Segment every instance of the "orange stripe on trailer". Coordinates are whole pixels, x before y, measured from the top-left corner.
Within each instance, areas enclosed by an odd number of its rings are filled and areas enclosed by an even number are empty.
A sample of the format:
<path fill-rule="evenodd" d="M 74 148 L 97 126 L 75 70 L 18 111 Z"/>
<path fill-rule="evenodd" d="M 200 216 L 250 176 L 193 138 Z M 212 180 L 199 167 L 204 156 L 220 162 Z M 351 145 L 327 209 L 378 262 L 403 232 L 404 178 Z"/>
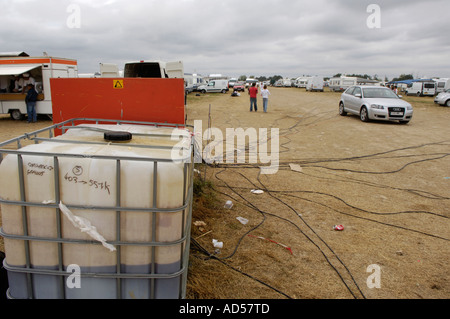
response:
<path fill-rule="evenodd" d="M 60 64 L 77 65 L 77 61 L 75 60 L 68 60 L 57 58 L 34 58 L 28 59 L 8 59 L 0 60 L 0 65 L 7 65 L 28 64 L 34 64 L 53 63 Z"/>

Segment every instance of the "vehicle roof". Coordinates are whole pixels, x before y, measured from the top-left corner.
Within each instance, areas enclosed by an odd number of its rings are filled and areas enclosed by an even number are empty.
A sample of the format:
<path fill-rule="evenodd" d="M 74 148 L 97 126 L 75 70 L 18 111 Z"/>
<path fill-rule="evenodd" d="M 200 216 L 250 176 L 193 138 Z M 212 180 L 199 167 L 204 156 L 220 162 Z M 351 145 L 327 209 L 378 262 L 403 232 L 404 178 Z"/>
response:
<path fill-rule="evenodd" d="M 350 86 L 353 87 L 369 88 L 378 88 L 389 89 L 389 88 L 381 86 L 369 85 L 352 85 L 354 86 Z"/>

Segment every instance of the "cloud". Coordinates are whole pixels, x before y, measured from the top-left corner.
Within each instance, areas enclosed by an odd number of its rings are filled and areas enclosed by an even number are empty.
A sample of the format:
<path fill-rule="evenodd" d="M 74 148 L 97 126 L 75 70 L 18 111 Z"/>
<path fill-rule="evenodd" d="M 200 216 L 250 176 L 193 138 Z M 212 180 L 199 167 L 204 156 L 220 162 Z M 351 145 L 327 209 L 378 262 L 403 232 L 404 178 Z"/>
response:
<path fill-rule="evenodd" d="M 184 62 L 186 72 L 221 73 L 232 76 L 247 75 L 280 75 L 293 77 L 304 74 L 365 73 L 393 77 L 403 73 L 414 72 L 418 75 L 450 76 L 450 69 L 445 52 L 449 51 L 450 39 L 446 34 L 450 24 L 446 14 L 450 9 L 449 0 L 399 0 L 395 1 L 379 0 L 346 0 L 324 1 L 260 0 L 255 2 L 231 0 L 225 1 L 199 0 L 103 0 L 97 1 L 71 0 L 4 0 L 5 4 L 0 14 L 3 27 L 0 31 L 0 46 L 3 51 L 24 51 L 36 56 L 45 51 L 52 55 L 78 59 L 80 72 L 96 72 L 100 63 L 116 63 L 122 66 L 126 61 L 143 59 L 180 60 Z M 371 29 L 367 28 L 368 4 L 376 3 L 381 9 L 381 29 Z M 70 28 L 66 22 L 73 12 L 66 11 L 70 5 L 78 6 L 80 15 L 80 28 Z"/>

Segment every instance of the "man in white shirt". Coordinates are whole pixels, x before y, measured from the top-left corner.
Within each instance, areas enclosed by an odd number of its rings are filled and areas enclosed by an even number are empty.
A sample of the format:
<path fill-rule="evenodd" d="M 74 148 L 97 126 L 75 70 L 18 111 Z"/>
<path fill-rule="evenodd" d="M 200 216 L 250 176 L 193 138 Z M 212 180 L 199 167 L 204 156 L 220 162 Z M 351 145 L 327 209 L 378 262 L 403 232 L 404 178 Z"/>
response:
<path fill-rule="evenodd" d="M 24 87 L 23 82 L 23 77 L 22 79 L 19 75 L 15 75 L 15 79 L 13 92 L 16 93 L 20 93 L 22 92 Z"/>
<path fill-rule="evenodd" d="M 261 95 L 263 99 L 263 108 L 265 113 L 267 113 L 268 100 L 269 98 L 270 92 L 267 88 L 267 85 L 264 85 L 264 87 L 262 91 L 261 90 Z"/>
<path fill-rule="evenodd" d="M 23 88 L 22 93 L 26 93 L 26 92 L 28 89 L 28 84 L 33 84 L 31 85 L 35 86 L 35 79 L 32 77 L 31 77 L 29 73 L 24 73 L 23 76 Z"/>

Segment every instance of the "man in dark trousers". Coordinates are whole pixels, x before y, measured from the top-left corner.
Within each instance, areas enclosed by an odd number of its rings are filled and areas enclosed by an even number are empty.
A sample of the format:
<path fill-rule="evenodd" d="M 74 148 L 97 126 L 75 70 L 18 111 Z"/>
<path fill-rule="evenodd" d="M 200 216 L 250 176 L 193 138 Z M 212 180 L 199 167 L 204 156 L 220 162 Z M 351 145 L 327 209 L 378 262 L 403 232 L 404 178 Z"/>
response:
<path fill-rule="evenodd" d="M 254 106 L 255 112 L 257 112 L 257 102 L 258 88 L 256 87 L 256 83 L 253 83 L 251 87 L 249 88 L 250 102 L 250 112 L 254 111 L 253 110 L 253 104 Z"/>
<path fill-rule="evenodd" d="M 34 87 L 34 85 L 30 83 L 27 86 L 28 91 L 25 99 L 27 108 L 28 122 L 29 123 L 33 122 L 33 123 L 37 121 L 36 105 L 37 97 L 38 99 L 38 94 Z"/>

